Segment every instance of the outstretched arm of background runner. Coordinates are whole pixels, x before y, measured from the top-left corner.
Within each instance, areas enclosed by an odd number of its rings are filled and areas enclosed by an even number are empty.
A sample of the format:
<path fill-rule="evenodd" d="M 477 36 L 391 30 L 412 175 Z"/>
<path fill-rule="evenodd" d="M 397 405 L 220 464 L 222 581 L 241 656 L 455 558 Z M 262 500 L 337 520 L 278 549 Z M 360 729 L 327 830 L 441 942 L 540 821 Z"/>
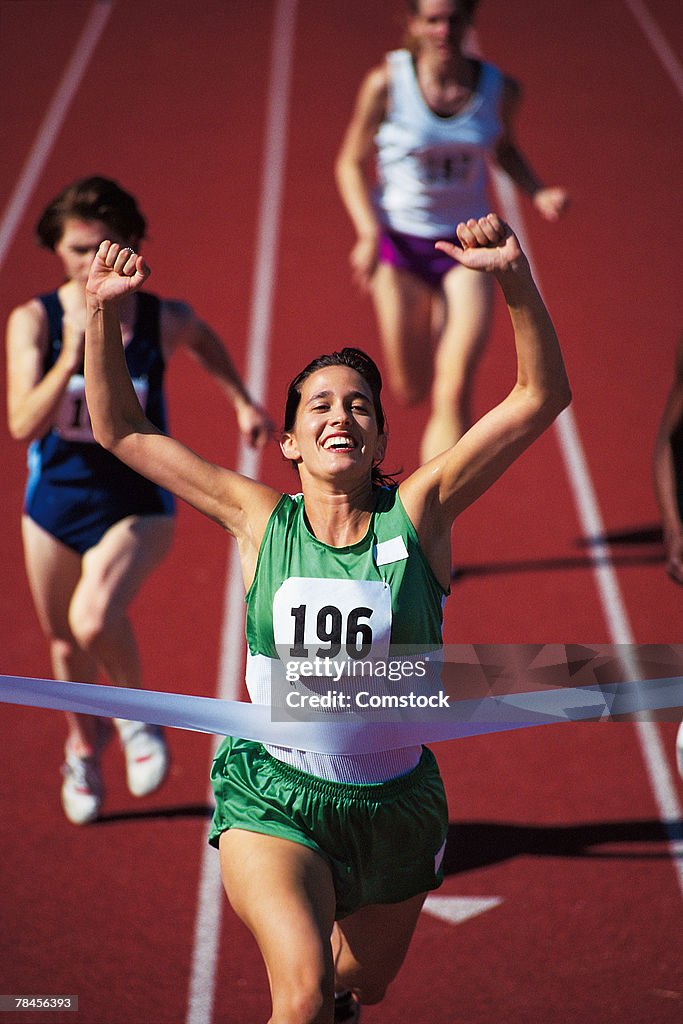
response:
<path fill-rule="evenodd" d="M 212 376 L 233 406 L 239 430 L 244 442 L 254 448 L 262 448 L 275 433 L 275 428 L 268 414 L 251 396 L 237 369 L 229 350 L 213 329 L 196 315 L 187 303 L 175 300 L 164 300 L 162 304 L 162 333 L 165 355 L 169 356 L 180 347 L 184 347 L 207 373 Z"/>
<path fill-rule="evenodd" d="M 96 440 L 134 470 L 175 494 L 237 536 L 243 554 L 259 544 L 268 517 L 279 497 L 278 493 L 241 475 L 208 462 L 177 441 L 156 428 L 142 410 L 132 385 L 125 360 L 118 313 L 120 300 L 143 285 L 151 271 L 143 257 L 110 241 L 103 241 L 93 262 L 86 287 L 87 306 L 85 360 L 86 395 Z"/>
<path fill-rule="evenodd" d="M 353 113 L 346 129 L 340 149 L 335 162 L 335 179 L 341 199 L 356 231 L 356 240 L 349 257 L 353 281 L 363 291 L 367 291 L 377 265 L 381 230 L 379 221 L 373 204 L 367 166 L 375 149 L 375 135 L 385 115 L 388 87 L 388 75 L 385 63 L 367 74 L 360 88 Z"/>
<path fill-rule="evenodd" d="M 531 200 L 534 206 L 543 218 L 550 221 L 557 221 L 566 211 L 570 204 L 570 197 L 567 190 L 560 186 L 547 186 L 541 182 L 526 156 L 520 149 L 516 139 L 514 123 L 521 98 L 521 86 L 514 80 L 506 77 L 504 87 L 500 113 L 503 130 L 495 145 L 494 156 L 498 165 Z"/>

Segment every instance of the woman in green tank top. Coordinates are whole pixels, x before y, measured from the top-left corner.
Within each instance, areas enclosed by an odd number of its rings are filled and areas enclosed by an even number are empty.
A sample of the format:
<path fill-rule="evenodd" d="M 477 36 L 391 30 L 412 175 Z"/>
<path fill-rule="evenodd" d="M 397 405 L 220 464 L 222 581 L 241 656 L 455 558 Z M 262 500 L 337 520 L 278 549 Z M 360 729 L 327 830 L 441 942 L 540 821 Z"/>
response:
<path fill-rule="evenodd" d="M 246 589 L 250 589 L 274 523 L 283 514 L 288 561 L 279 569 L 277 552 L 268 554 L 269 585 L 250 625 L 253 657 L 276 661 L 281 642 L 301 657 L 315 636 L 326 652 L 343 643 L 391 645 L 395 619 L 402 617 L 392 590 L 397 584 L 385 567 L 413 558 L 420 571 L 409 586 L 423 589 L 432 608 L 448 590 L 451 570 L 450 537 L 452 524 L 551 423 L 571 398 L 556 334 L 515 234 L 494 214 L 457 225 L 460 247 L 441 241 L 436 246 L 460 264 L 495 277 L 507 304 L 516 345 L 517 375 L 508 397 L 482 417 L 460 440 L 400 483 L 394 504 L 400 513 L 399 533 L 377 537 L 374 562 L 367 554 L 367 539 L 377 513 L 382 461 L 386 446 L 379 373 L 370 359 L 354 348 L 314 362 L 291 383 L 281 444 L 282 453 L 298 467 L 302 496 L 297 503 L 268 486 L 202 460 L 176 440 L 159 432 L 143 415 L 126 371 L 116 309 L 122 297 L 141 286 L 150 272 L 145 260 L 130 250 L 104 241 L 93 263 L 87 287 L 86 389 L 96 439 L 124 462 L 209 516 L 237 539 Z M 273 1007 L 270 1023 L 329 1024 L 334 1020 L 357 1020 L 359 1003 L 378 1003 L 403 961 L 427 891 L 439 884 L 446 818 L 442 789 L 431 751 L 423 751 L 412 768 L 393 770 L 380 749 L 360 781 L 343 781 L 353 762 L 322 757 L 319 771 L 309 773 L 253 744 L 229 739 L 213 770 L 219 804 L 211 840 L 219 846 L 223 881 L 233 908 L 255 935 L 267 968 Z M 311 634 L 305 580 L 319 606 Z M 315 579 L 309 548 L 323 560 L 325 580 Z M 347 578 L 355 558 L 368 560 L 360 580 Z M 431 642 L 438 642 L 440 620 L 424 624 Z M 284 578 L 300 558 L 301 575 Z M 378 778 L 370 775 L 377 762 L 383 767 Z M 346 989 L 345 997 L 335 1000 L 335 990 Z"/>

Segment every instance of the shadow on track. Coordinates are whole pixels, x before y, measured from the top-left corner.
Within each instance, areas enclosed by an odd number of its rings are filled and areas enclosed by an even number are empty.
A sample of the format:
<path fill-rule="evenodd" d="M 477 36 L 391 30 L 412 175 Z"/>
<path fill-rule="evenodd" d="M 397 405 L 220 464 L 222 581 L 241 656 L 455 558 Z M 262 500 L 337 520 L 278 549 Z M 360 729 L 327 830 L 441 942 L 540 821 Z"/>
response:
<path fill-rule="evenodd" d="M 590 550 L 604 544 L 613 548 L 622 546 L 628 550 L 621 553 L 611 551 L 605 561 L 616 567 L 633 567 L 663 563 L 664 555 L 662 547 L 663 539 L 661 527 L 655 524 L 644 524 L 617 529 L 598 536 L 575 538 L 574 547 Z M 591 570 L 596 562 L 590 554 L 551 558 L 512 560 L 484 563 L 463 563 L 453 567 L 452 580 L 457 583 L 472 577 L 536 572 L 548 572 L 564 570 Z M 656 549 L 637 552 L 629 550 L 637 547 Z"/>
<path fill-rule="evenodd" d="M 204 818 L 208 821 L 213 813 L 213 808 L 205 804 L 191 804 L 174 807 L 154 808 L 139 810 L 125 810 L 102 815 L 94 822 L 87 826 L 90 829 L 124 822 L 164 820 L 187 818 Z"/>
<path fill-rule="evenodd" d="M 450 824 L 444 863 L 444 875 L 453 875 L 503 862 L 521 856 L 565 858 L 590 858 L 646 860 L 670 858 L 671 854 L 668 844 L 671 840 L 683 838 L 683 821 L 671 823 L 669 835 L 660 821 L 654 819 L 583 824 L 555 825 L 540 825 L 499 822 L 455 822 Z M 633 849 L 639 845 L 658 844 L 656 849 Z"/>

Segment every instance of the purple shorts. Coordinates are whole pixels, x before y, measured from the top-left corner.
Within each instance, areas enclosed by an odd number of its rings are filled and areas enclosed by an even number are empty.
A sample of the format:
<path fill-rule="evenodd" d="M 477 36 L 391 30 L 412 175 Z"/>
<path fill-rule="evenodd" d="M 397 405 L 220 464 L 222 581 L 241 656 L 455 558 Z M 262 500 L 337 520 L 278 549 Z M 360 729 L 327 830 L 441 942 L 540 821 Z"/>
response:
<path fill-rule="evenodd" d="M 443 276 L 456 265 L 453 259 L 433 246 L 437 240 L 400 233 L 385 227 L 380 241 L 379 254 L 379 261 L 413 274 L 435 290 L 440 289 Z M 453 244 L 460 246 L 457 238 L 452 238 Z"/>

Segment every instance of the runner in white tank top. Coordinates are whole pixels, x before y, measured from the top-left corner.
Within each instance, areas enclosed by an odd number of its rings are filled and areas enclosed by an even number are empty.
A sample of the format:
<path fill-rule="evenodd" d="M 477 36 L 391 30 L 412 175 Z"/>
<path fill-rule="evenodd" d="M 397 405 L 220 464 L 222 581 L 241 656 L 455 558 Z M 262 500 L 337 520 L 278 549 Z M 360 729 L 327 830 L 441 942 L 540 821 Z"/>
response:
<path fill-rule="evenodd" d="M 408 48 L 392 52 L 364 78 L 336 163 L 336 178 L 340 194 L 358 236 L 349 258 L 355 283 L 372 294 L 385 361 L 384 369 L 395 396 L 406 406 L 425 400 L 431 388 L 431 413 L 420 448 L 423 463 L 452 445 L 469 426 L 473 377 L 492 321 L 491 281 L 453 264 L 433 247 L 437 238 L 453 238 L 457 222 L 479 217 L 492 206 L 487 196 L 487 163 L 492 161 L 510 176 L 544 218 L 555 221 L 567 208 L 569 198 L 564 188 L 544 187 L 515 142 L 513 120 L 520 96 L 519 85 L 490 64 L 472 58 L 463 47 L 477 0 L 412 0 L 410 6 Z M 373 155 L 376 159 L 376 188 L 371 171 Z M 433 349 L 433 359 L 424 356 Z"/>
<path fill-rule="evenodd" d="M 405 48 L 387 54 L 388 82 L 388 101 L 386 115 L 375 136 L 379 182 L 374 197 L 378 217 L 382 224 L 397 232 L 435 240 L 453 235 L 454 224 L 472 217 L 482 216 L 490 207 L 487 191 L 487 158 L 501 133 L 500 107 L 504 84 L 503 75 L 492 64 L 480 63 L 474 68 L 475 84 L 471 98 L 462 109 L 449 116 L 441 116 L 429 106 L 421 90 L 412 53 Z"/>

